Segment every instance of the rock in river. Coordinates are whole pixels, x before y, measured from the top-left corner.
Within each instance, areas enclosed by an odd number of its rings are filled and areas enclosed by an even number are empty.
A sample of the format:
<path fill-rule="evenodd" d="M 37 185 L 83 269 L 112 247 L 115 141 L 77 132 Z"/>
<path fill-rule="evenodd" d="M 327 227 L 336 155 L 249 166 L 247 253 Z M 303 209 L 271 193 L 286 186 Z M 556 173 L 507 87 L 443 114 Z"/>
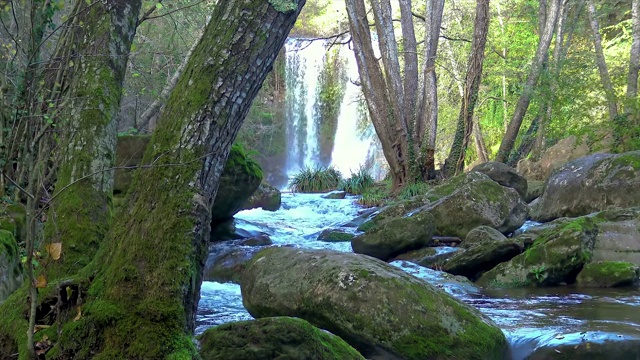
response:
<path fill-rule="evenodd" d="M 269 248 L 258 253 L 250 263 L 243 274 L 241 285 L 244 307 L 256 318 L 275 316 L 291 316 L 303 318 L 315 326 L 329 331 L 339 336 L 369 359 L 503 359 L 506 343 L 505 336 L 498 327 L 478 311 L 433 286 L 386 263 L 367 256 L 322 250 L 307 250 L 292 248 Z"/>

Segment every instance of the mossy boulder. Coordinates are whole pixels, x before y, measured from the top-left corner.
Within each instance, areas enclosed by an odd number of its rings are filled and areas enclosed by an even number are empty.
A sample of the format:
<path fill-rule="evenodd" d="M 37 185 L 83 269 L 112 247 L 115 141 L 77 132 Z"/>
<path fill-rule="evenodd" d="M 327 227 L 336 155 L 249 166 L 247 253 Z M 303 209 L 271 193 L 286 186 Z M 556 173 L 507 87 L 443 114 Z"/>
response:
<path fill-rule="evenodd" d="M 598 233 L 593 251 L 593 261 L 625 261 L 640 266 L 640 207 L 624 209 L 610 210 L 592 215 L 598 222 Z"/>
<path fill-rule="evenodd" d="M 555 170 L 547 182 L 544 191 L 532 213 L 532 219 L 538 221 L 545 222 L 561 217 L 576 217 L 608 209 L 614 207 L 626 208 L 640 205 L 640 154 L 640 150 L 621 154 L 595 154 L 572 161 Z"/>
<path fill-rule="evenodd" d="M 357 236 L 351 240 L 352 249 L 356 253 L 369 255 L 385 261 L 405 252 L 424 247 L 429 246 L 432 241 L 435 229 L 434 217 L 429 213 L 425 211 L 415 211 L 404 216 L 386 220 L 367 232 Z"/>
<path fill-rule="evenodd" d="M 6 230 L 10 232 L 16 236 L 16 240 L 20 241 L 24 238 L 24 234 L 26 222 L 26 211 L 25 207 L 21 204 L 0 204 L 0 230 Z"/>
<path fill-rule="evenodd" d="M 633 285 L 638 284 L 640 267 L 638 265 L 627 262 L 615 261 L 606 261 L 602 262 L 593 262 L 585 265 L 581 272 L 577 275 L 577 285 L 588 287 L 616 287 Z"/>
<path fill-rule="evenodd" d="M 479 243 L 490 242 L 502 242 L 507 239 L 505 235 L 493 228 L 488 226 L 478 226 L 480 227 L 473 228 L 467 235 L 461 245 L 464 248 L 468 248 L 473 246 Z"/>
<path fill-rule="evenodd" d="M 242 206 L 242 209 L 246 209 L 261 208 L 268 211 L 276 211 L 280 208 L 281 204 L 281 193 L 278 189 L 263 181 L 260 184 L 254 193 L 245 202 Z"/>
<path fill-rule="evenodd" d="M 367 216 L 366 220 L 358 226 L 357 230 L 366 232 L 389 219 L 400 217 L 428 203 L 419 198 L 413 198 L 408 200 L 399 201 L 393 204 L 384 207 Z"/>
<path fill-rule="evenodd" d="M 517 191 L 523 199 L 527 196 L 528 185 L 527 181 L 524 177 L 517 173 L 515 169 L 501 162 L 489 161 L 476 166 L 470 171 L 483 173 L 499 184 L 503 186 L 512 188 Z"/>
<path fill-rule="evenodd" d="M 494 288 L 509 288 L 527 286 L 551 286 L 563 283 L 571 283 L 585 264 L 591 261 L 592 253 L 598 232 L 597 221 L 590 217 L 582 217 L 544 230 L 537 236 L 532 246 L 523 253 L 506 262 L 500 264 L 480 277 L 478 284 L 482 286 Z"/>
<path fill-rule="evenodd" d="M 243 274 L 241 285 L 244 307 L 256 318 L 275 316 L 291 316 L 303 318 L 316 326 L 338 335 L 368 359 L 503 359 L 507 340 L 501 330 L 480 312 L 454 298 L 443 291 L 382 261 L 363 255 L 322 250 L 307 250 L 291 248 L 270 248 L 262 251 L 255 256 Z"/>
<path fill-rule="evenodd" d="M 20 253 L 13 233 L 5 230 L 0 230 L 0 303 L 4 302 L 8 296 L 21 286 L 23 279 L 23 274 Z"/>
<path fill-rule="evenodd" d="M 511 233 L 523 225 L 528 215 L 528 206 L 514 189 L 502 186 L 492 180 L 488 176 L 478 172 L 472 172 L 455 177 L 448 182 L 433 189 L 426 195 L 435 200 L 439 195 L 444 195 L 434 202 L 424 206 L 421 210 L 430 212 L 436 220 L 436 235 L 453 236 L 464 238 L 472 229 L 482 225 L 490 226 L 505 234 Z"/>
<path fill-rule="evenodd" d="M 317 240 L 327 242 L 346 242 L 351 241 L 355 237 L 354 233 L 350 232 L 340 229 L 324 229 L 318 236 Z"/>
<path fill-rule="evenodd" d="M 507 238 L 497 241 L 488 241 L 478 242 L 471 246 L 463 250 L 456 253 L 442 265 L 442 270 L 455 275 L 461 275 L 472 279 L 476 278 L 477 274 L 490 270 L 500 263 L 510 260 L 514 257 L 522 252 L 524 247 L 522 243 L 516 239 Z"/>
<path fill-rule="evenodd" d="M 231 149 L 225 166 L 220 179 L 217 193 L 212 210 L 212 223 L 215 224 L 231 218 L 242 209 L 243 205 L 253 194 L 258 188 L 261 183 L 263 176 L 260 166 L 252 159 L 246 155 L 242 147 L 235 143 Z"/>
<path fill-rule="evenodd" d="M 132 180 L 132 176 L 135 169 L 127 169 L 121 167 L 134 167 L 140 165 L 142 159 L 146 149 L 150 141 L 151 137 L 150 135 L 130 135 L 126 136 L 118 136 L 116 150 L 116 167 L 120 167 L 115 170 L 114 179 L 114 194 L 122 194 L 126 192 Z"/>
<path fill-rule="evenodd" d="M 230 323 L 208 329 L 199 337 L 200 349 L 200 354 L 203 360 L 258 360 L 285 359 L 296 360 L 307 359 L 330 360 L 349 360 L 364 359 L 360 353 L 338 337 L 315 327 L 305 320 L 289 317 L 270 317 L 254 320 Z"/>

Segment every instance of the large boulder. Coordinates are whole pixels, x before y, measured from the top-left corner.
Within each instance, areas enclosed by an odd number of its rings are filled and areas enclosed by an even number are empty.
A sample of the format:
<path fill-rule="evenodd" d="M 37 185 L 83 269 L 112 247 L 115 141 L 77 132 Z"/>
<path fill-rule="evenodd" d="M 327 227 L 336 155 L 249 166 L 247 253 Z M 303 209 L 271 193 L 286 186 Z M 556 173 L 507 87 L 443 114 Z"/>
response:
<path fill-rule="evenodd" d="M 132 175 L 135 170 L 134 167 L 140 164 L 147 146 L 149 144 L 151 137 L 150 135 L 130 135 L 126 136 L 118 136 L 116 150 L 116 168 L 114 176 L 114 187 L 113 191 L 115 195 L 126 193 L 132 179 Z M 127 167 L 132 167 L 131 169 L 127 169 Z"/>
<path fill-rule="evenodd" d="M 245 209 L 261 208 L 268 211 L 276 211 L 280 208 L 281 204 L 281 193 L 278 189 L 263 181 L 260 184 L 256 191 L 245 202 L 242 206 L 243 211 Z"/>
<path fill-rule="evenodd" d="M 385 221 L 393 218 L 400 217 L 424 205 L 429 202 L 417 197 L 407 200 L 399 201 L 393 204 L 384 207 L 368 215 L 364 215 L 367 219 L 358 226 L 357 230 L 362 231 L 369 231 Z"/>
<path fill-rule="evenodd" d="M 472 229 L 467 235 L 461 245 L 464 248 L 469 248 L 476 245 L 480 243 L 489 242 L 503 242 L 507 240 L 506 236 L 500 232 L 493 228 L 488 226 L 479 226 Z"/>
<path fill-rule="evenodd" d="M 628 262 L 616 261 L 603 261 L 601 262 L 593 262 L 585 265 L 577 277 L 577 285 L 585 287 L 613 287 L 628 286 L 637 284 L 639 279 L 639 272 L 640 268 L 636 265 Z"/>
<path fill-rule="evenodd" d="M 382 261 L 362 255 L 321 250 L 306 250 L 291 248 L 270 248 L 262 251 L 255 256 L 243 274 L 241 285 L 244 306 L 253 317 L 286 316 L 301 317 L 318 327 L 325 329 L 339 336 L 369 359 L 503 359 L 506 340 L 501 330 L 480 312 L 454 298 L 443 291 Z"/>
<path fill-rule="evenodd" d="M 217 193 L 212 210 L 212 223 L 218 223 L 229 219 L 242 209 L 243 205 L 258 188 L 262 180 L 263 175 L 260 166 L 252 159 L 247 156 L 239 145 L 234 144 L 231 149 L 225 166 L 221 176 Z"/>
<path fill-rule="evenodd" d="M 509 234 L 523 225 L 528 215 L 528 206 L 514 189 L 502 186 L 490 179 L 487 175 L 477 172 L 471 172 L 453 178 L 448 182 L 432 189 L 427 195 L 429 199 L 435 201 L 424 206 L 419 210 L 431 212 L 436 221 L 436 235 L 453 236 L 464 238 L 474 228 L 482 225 L 486 225 L 496 229 L 502 233 Z"/>
<path fill-rule="evenodd" d="M 596 242 L 592 254 L 592 261 L 624 261 L 640 266 L 640 207 L 625 209 L 604 211 L 593 215 L 598 221 L 598 233 L 596 236 Z"/>
<path fill-rule="evenodd" d="M 352 239 L 351 244 L 353 251 L 357 253 L 369 255 L 385 261 L 390 259 L 397 255 L 413 250 L 430 245 L 435 229 L 434 217 L 429 213 L 425 211 L 417 211 L 401 217 L 392 218 L 379 224 L 372 229 Z"/>
<path fill-rule="evenodd" d="M 578 273 L 591 259 L 598 231 L 597 220 L 591 217 L 582 217 L 569 222 L 564 222 L 541 232 L 536 238 L 532 246 L 523 253 L 506 262 L 500 264 L 480 277 L 478 284 L 482 286 L 496 288 L 507 288 L 527 286 L 550 286 L 573 282 Z"/>
<path fill-rule="evenodd" d="M 489 161 L 475 166 L 471 171 L 479 172 L 483 173 L 502 186 L 513 188 L 518 192 L 523 199 L 526 198 L 528 186 L 527 179 L 517 173 L 515 169 L 501 162 Z"/>
<path fill-rule="evenodd" d="M 21 286 L 23 279 L 23 275 L 20 255 L 15 238 L 11 232 L 4 230 L 0 230 L 0 304 L 12 293 Z"/>
<path fill-rule="evenodd" d="M 203 279 L 206 281 L 227 282 L 240 283 L 242 274 L 248 264 L 255 254 L 263 248 L 259 247 L 242 247 L 231 247 L 221 251 L 210 253 L 204 268 L 204 275 Z"/>
<path fill-rule="evenodd" d="M 640 150 L 621 154 L 595 154 L 572 161 L 554 171 L 546 184 L 543 194 L 539 199 L 531 216 L 533 220 L 544 222 L 561 217 L 575 217 L 580 216 L 614 207 L 626 208 L 640 205 Z"/>
<path fill-rule="evenodd" d="M 199 337 L 200 349 L 200 354 L 203 360 L 260 360 L 283 359 L 354 360 L 365 359 L 359 353 L 340 338 L 317 328 L 306 321 L 301 319 L 288 317 L 272 317 L 254 320 L 230 323 L 208 329 Z"/>

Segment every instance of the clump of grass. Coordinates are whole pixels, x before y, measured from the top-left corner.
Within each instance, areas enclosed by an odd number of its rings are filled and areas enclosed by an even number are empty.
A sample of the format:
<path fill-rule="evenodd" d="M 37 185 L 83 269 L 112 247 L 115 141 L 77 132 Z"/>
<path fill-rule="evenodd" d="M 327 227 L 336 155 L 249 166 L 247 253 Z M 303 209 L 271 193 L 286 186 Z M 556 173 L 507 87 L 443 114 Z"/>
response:
<path fill-rule="evenodd" d="M 403 187 L 398 196 L 399 199 L 406 200 L 410 199 L 415 196 L 422 195 L 426 194 L 430 188 L 428 184 L 424 182 L 417 182 L 406 185 L 404 188 Z"/>
<path fill-rule="evenodd" d="M 390 180 L 385 180 L 385 181 L 373 184 L 364 191 L 362 195 L 357 202 L 361 205 L 369 207 L 377 207 L 385 205 L 391 200 L 392 185 Z"/>
<path fill-rule="evenodd" d="M 313 168 L 305 167 L 298 173 L 294 176 L 290 183 L 290 188 L 292 192 L 310 193 L 325 192 L 335 190 L 337 189 L 342 180 L 342 176 L 339 171 L 332 167 L 319 167 Z"/>
<path fill-rule="evenodd" d="M 349 193 L 357 195 L 361 195 L 375 183 L 374 179 L 369 172 L 365 168 L 361 167 L 357 172 L 351 175 L 351 177 L 343 181 L 340 185 L 340 189 Z"/>

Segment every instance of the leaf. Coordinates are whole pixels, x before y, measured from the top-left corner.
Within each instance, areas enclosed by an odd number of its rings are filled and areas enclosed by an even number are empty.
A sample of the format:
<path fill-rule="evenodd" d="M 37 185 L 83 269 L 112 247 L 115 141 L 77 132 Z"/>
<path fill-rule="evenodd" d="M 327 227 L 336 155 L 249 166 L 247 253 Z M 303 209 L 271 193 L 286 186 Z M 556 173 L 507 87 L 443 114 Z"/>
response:
<path fill-rule="evenodd" d="M 35 281 L 35 287 L 38 288 L 45 288 L 47 285 L 47 281 L 45 276 L 44 275 L 40 275 Z"/>
<path fill-rule="evenodd" d="M 46 329 L 50 327 L 50 325 L 35 325 L 34 329 L 34 333 L 36 333 L 41 330 Z"/>
<path fill-rule="evenodd" d="M 74 318 L 73 321 L 77 321 L 80 320 L 80 319 L 82 315 L 82 307 L 80 306 L 78 306 L 77 310 L 78 310 L 77 314 Z"/>
<path fill-rule="evenodd" d="M 70 59 L 68 67 L 70 67 L 70 68 L 74 66 L 74 62 L 71 60 Z"/>
<path fill-rule="evenodd" d="M 156 6 L 155 6 L 157 10 L 161 10 L 163 7 L 164 6 L 160 3 L 156 3 Z"/>
<path fill-rule="evenodd" d="M 63 243 L 58 242 L 56 243 L 52 243 L 47 246 L 47 249 L 50 256 L 55 260 L 59 260 L 61 256 L 62 244 Z"/>

